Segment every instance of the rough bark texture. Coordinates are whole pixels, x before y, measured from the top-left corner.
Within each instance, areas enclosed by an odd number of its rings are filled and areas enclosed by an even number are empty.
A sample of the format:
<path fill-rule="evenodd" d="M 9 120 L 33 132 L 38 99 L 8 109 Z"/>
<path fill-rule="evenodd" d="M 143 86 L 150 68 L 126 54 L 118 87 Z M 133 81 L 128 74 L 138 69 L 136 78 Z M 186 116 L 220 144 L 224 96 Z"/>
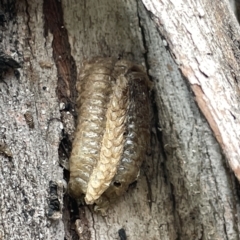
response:
<path fill-rule="evenodd" d="M 13 157 L 9 158 L 4 155 L 0 154 L 0 239 L 63 239 L 64 235 L 63 223 L 61 219 L 58 222 L 50 221 L 47 216 L 49 212 L 50 195 L 50 181 L 58 182 L 63 180 L 62 170 L 59 166 L 58 157 L 58 147 L 63 126 L 60 120 L 59 104 L 55 92 L 57 81 L 57 75 L 56 68 L 52 59 L 52 37 L 50 34 L 46 39 L 43 35 L 43 24 L 42 3 L 35 1 L 1 1 L 1 9 L 4 19 L 1 25 L 1 49 L 6 53 L 20 63 L 22 67 L 17 70 L 9 68 L 3 72 L 0 82 L 0 138 L 8 145 L 11 150 Z M 29 127 L 23 115 L 29 110 L 33 116 L 34 128 Z"/>
<path fill-rule="evenodd" d="M 8 68 L 3 73 L 0 82 L 0 138 L 11 150 L 13 157 L 9 157 L 5 154 L 0 154 L 0 239 L 71 239 L 76 239 L 75 226 L 80 239 L 149 239 L 239 239 L 239 222 L 240 212 L 236 181 L 206 120 L 197 107 L 190 86 L 199 100 L 199 89 L 209 98 L 208 103 L 214 103 L 214 99 L 208 95 L 219 91 L 211 85 L 218 76 L 224 83 L 226 96 L 234 89 L 231 95 L 233 102 L 238 96 L 238 29 L 224 2 L 214 1 L 188 1 L 144 1 L 151 13 L 145 9 L 141 1 L 125 0 L 80 1 L 76 0 L 50 1 L 14 1 L 0 1 L 2 13 L 0 11 L 1 47 L 5 54 L 9 55 L 21 64 L 19 70 Z M 66 194 L 63 219 L 54 220 L 52 215 L 61 217 L 61 211 L 50 207 L 56 203 L 61 207 L 61 188 L 63 177 L 63 170 L 59 166 L 58 150 L 63 126 L 65 132 L 72 133 L 72 127 L 65 122 L 61 124 L 60 111 L 74 110 L 76 76 L 84 59 L 89 60 L 95 56 L 106 57 L 122 57 L 146 66 L 151 77 L 155 84 L 153 106 L 155 118 L 152 129 L 152 145 L 151 154 L 144 163 L 138 181 L 108 212 L 107 218 L 96 214 L 88 206 L 78 206 Z M 223 113 L 219 131 L 238 124 L 238 107 L 227 101 L 221 103 L 224 108 L 227 103 L 236 120 L 232 120 Z M 25 112 L 31 112 L 35 128 L 30 128 L 24 117 Z M 152 9 L 150 2 L 159 4 Z M 225 98 L 218 93 L 218 101 Z M 158 29 L 151 17 L 158 23 Z M 223 34 L 224 28 L 229 37 Z M 179 66 L 184 74 L 184 77 L 179 70 Z M 49 209 L 55 210 L 55 215 Z M 161 11 L 156 12 L 159 6 Z"/>
<path fill-rule="evenodd" d="M 171 183 L 174 199 L 174 212 L 177 234 L 180 239 L 239 239 L 239 227 L 238 223 L 239 213 L 239 205 L 236 196 L 234 178 L 226 166 L 226 161 L 222 154 L 218 144 L 216 142 L 206 121 L 199 112 L 194 101 L 194 96 L 189 90 L 186 80 L 177 69 L 178 67 L 170 56 L 169 52 L 164 49 L 163 44 L 167 47 L 166 42 L 159 37 L 160 30 L 154 28 L 154 23 L 150 21 L 147 17 L 141 19 L 143 26 L 149 26 L 144 29 L 145 42 L 149 43 L 147 57 L 150 68 L 149 71 L 156 83 L 156 101 L 159 112 L 159 120 L 162 132 L 162 139 L 167 159 L 165 161 L 168 179 Z M 142 9 L 140 16 L 144 16 L 145 9 Z"/>
<path fill-rule="evenodd" d="M 218 4 L 206 0 L 201 2 L 185 1 L 177 1 L 176 3 L 167 0 L 159 1 L 143 0 L 147 8 L 154 15 L 154 19 L 159 29 L 165 37 L 174 56 L 181 69 L 182 73 L 188 80 L 194 93 L 199 107 L 206 118 L 213 131 L 227 158 L 230 165 L 239 181 L 240 179 L 240 162 L 239 158 L 240 152 L 239 143 L 240 141 L 239 128 L 240 130 L 239 87 L 240 76 L 239 71 L 239 46 L 240 30 L 227 1 L 223 1 Z M 180 11 L 185 17 L 179 16 Z"/>

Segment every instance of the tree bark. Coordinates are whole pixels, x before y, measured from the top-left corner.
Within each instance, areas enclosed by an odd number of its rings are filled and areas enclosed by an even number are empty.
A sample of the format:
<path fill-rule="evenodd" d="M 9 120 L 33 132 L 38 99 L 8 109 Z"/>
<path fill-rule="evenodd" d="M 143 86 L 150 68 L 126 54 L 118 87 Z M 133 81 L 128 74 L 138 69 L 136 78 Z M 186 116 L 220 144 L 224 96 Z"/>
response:
<path fill-rule="evenodd" d="M 1 180 L 0 187 L 1 191 L 0 204 L 0 239 L 63 239 L 64 235 L 63 223 L 61 219 L 56 223 L 49 220 L 46 216 L 48 212 L 48 205 L 50 193 L 49 186 L 50 181 L 61 182 L 63 179 L 62 169 L 59 165 L 58 158 L 58 147 L 61 135 L 62 128 L 62 124 L 60 120 L 59 103 L 55 91 L 57 80 L 57 71 L 52 59 L 52 37 L 44 38 L 43 31 L 42 4 L 35 1 L 30 2 L 24 1 L 1 1 L 1 50 L 20 63 L 21 68 L 16 69 L 9 67 L 2 72 L 2 77 L 0 81 L 0 108 L 1 112 L 0 123 L 0 138 L 11 150 L 13 157 L 11 158 L 7 157 L 3 154 L 0 155 L 0 176 Z M 34 124 L 34 128 L 30 128 L 25 120 L 24 115 L 27 111 L 31 112 Z"/>
<path fill-rule="evenodd" d="M 239 108 L 237 104 L 238 94 L 238 40 L 239 28 L 225 1 L 189 1 L 181 4 L 181 1 L 142 1 L 127 0 L 123 2 L 118 0 L 86 1 L 69 0 L 57 1 L 13 1 L 0 1 L 1 47 L 4 53 L 20 63 L 21 67 L 12 65 L 3 70 L 0 85 L 0 106 L 1 110 L 0 125 L 0 139 L 11 150 L 13 157 L 8 157 L 3 150 L 0 159 L 1 194 L 0 201 L 0 239 L 84 239 L 239 239 L 239 223 L 240 211 L 239 207 L 238 182 L 226 163 L 222 148 L 232 168 L 239 154 L 237 133 Z M 105 57 L 109 56 L 124 58 L 145 66 L 155 85 L 153 92 L 153 105 L 154 119 L 152 123 L 151 153 L 144 162 L 139 179 L 117 203 L 110 208 L 106 217 L 96 214 L 89 206 L 79 205 L 66 194 L 63 203 L 64 181 L 69 176 L 58 163 L 69 154 L 75 117 L 74 106 L 76 97 L 75 86 L 83 61 L 97 56 Z M 29 111 L 33 116 L 34 128 L 29 127 L 29 121 L 23 117 Z M 224 89 L 224 94 L 218 90 Z"/>
<path fill-rule="evenodd" d="M 223 1 L 219 4 L 215 4 L 206 0 L 200 3 L 178 1 L 178 3 L 174 3 L 167 1 L 158 2 L 145 0 L 144 3 L 148 10 L 154 14 L 155 20 L 163 35 L 166 39 L 173 54 L 183 74 L 189 82 L 199 107 L 206 118 L 227 158 L 230 166 L 240 181 L 240 163 L 239 159 L 240 151 L 239 144 L 240 138 L 238 130 L 240 126 L 239 117 L 239 72 L 238 42 L 236 42 L 239 37 L 239 27 L 227 1 Z M 185 17 L 178 16 L 180 11 Z M 169 4 L 168 8 L 164 7 Z"/>

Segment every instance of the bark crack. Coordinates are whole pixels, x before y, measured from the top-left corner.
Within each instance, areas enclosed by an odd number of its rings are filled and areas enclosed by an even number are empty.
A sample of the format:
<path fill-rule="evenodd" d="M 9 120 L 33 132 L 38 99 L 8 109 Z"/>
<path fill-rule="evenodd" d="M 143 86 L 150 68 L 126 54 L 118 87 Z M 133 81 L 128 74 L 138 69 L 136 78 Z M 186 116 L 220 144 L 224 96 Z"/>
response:
<path fill-rule="evenodd" d="M 64 25 L 63 11 L 62 8 L 61 1 L 50 1 L 44 0 L 43 7 L 43 11 L 45 19 L 44 28 L 44 35 L 46 39 L 49 30 L 52 33 L 53 37 L 52 45 L 53 49 L 53 56 L 57 69 L 58 76 L 57 93 L 58 98 L 62 102 L 72 110 L 75 108 L 76 90 L 75 88 L 77 76 L 77 69 L 75 61 L 71 54 L 71 48 L 68 37 L 68 32 Z"/>
<path fill-rule="evenodd" d="M 60 110 L 63 112 L 71 112 L 74 117 L 75 115 L 76 90 L 77 70 L 75 61 L 71 53 L 71 48 L 68 36 L 68 32 L 64 25 L 64 19 L 62 6 L 60 1 L 50 1 L 44 0 L 43 3 L 44 27 L 44 36 L 46 40 L 49 32 L 51 33 L 53 38 L 52 42 L 53 56 L 57 71 L 57 84 L 56 93 L 59 101 L 63 106 Z M 66 156 L 68 155 L 66 149 L 71 150 L 71 142 L 67 133 L 65 135 L 63 130 L 63 138 L 59 146 L 59 159 L 62 159 L 61 153 L 65 151 Z M 71 224 L 76 224 L 76 218 L 72 218 L 71 211 L 69 214 L 65 213 L 63 220 L 65 227 L 65 233 L 70 232 L 71 234 Z M 64 130 L 67 131 L 67 126 L 70 124 L 74 125 L 74 121 L 70 123 L 67 122 L 69 119 L 64 120 L 62 116 L 61 122 L 63 120 Z M 63 203 L 67 204 L 74 204 L 70 198 L 67 198 L 70 200 Z M 67 143 L 68 147 L 61 147 L 64 145 L 64 141 Z M 63 178 L 68 179 L 67 173 Z M 70 211 L 66 206 L 65 211 Z"/>
<path fill-rule="evenodd" d="M 30 20 L 29 8 L 29 4 L 27 0 L 25 0 L 26 7 L 26 11 L 27 19 L 26 23 L 28 30 L 29 35 L 31 35 Z"/>
<path fill-rule="evenodd" d="M 141 31 L 142 41 L 143 45 L 145 52 L 144 50 L 143 56 L 144 58 L 147 71 L 148 74 L 149 72 L 150 66 L 148 62 L 148 52 L 147 43 L 144 31 L 144 28 L 141 23 L 141 19 L 139 11 L 139 2 L 137 2 L 137 10 L 138 24 Z M 152 78 L 148 75 L 148 76 L 150 79 Z"/>
<path fill-rule="evenodd" d="M 90 211 L 93 223 L 92 227 L 93 229 L 95 238 L 93 239 L 97 239 L 97 231 L 95 227 L 95 222 L 94 215 L 92 211 Z"/>
<path fill-rule="evenodd" d="M 30 25 L 30 19 L 31 19 L 29 11 L 29 4 L 27 0 L 25 0 L 26 7 L 26 11 L 27 19 L 26 24 L 28 32 L 28 36 L 26 38 L 27 45 L 29 46 L 31 55 L 34 59 L 33 50 L 31 44 L 30 45 L 31 37 L 32 33 Z M 29 64 L 30 62 L 30 68 L 32 68 L 32 65 L 30 60 Z"/>

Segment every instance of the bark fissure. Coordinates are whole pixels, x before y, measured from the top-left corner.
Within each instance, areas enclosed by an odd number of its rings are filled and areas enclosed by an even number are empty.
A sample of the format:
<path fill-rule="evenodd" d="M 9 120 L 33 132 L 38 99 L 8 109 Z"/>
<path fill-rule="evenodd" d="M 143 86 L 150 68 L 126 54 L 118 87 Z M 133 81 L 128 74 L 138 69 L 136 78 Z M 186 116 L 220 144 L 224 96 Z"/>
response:
<path fill-rule="evenodd" d="M 71 47 L 69 42 L 68 33 L 67 29 L 65 28 L 64 19 L 61 1 L 53 0 L 55 1 L 49 1 L 45 0 L 43 3 L 43 12 L 45 21 L 44 24 L 44 34 L 45 40 L 48 36 L 48 31 L 53 35 L 52 44 L 53 53 L 53 57 L 57 70 L 57 84 L 56 91 L 60 104 L 64 104 L 60 110 L 63 111 L 61 115 L 61 121 L 63 121 L 64 128 L 65 128 L 62 132 L 62 139 L 59 146 L 59 158 L 61 163 L 64 167 L 68 167 L 68 162 L 64 162 L 66 158 L 70 155 L 71 147 L 71 143 L 73 136 L 72 129 L 75 126 L 68 126 L 75 123 L 71 121 L 71 117 L 69 114 L 75 115 L 76 87 L 75 87 L 77 79 L 77 67 L 74 59 L 71 53 Z M 71 233 L 71 226 L 76 220 L 74 213 L 70 209 L 69 215 L 65 212 L 64 216 L 68 217 L 64 219 L 65 231 Z M 71 206 L 74 205 L 73 199 L 66 197 L 64 203 Z M 69 178 L 69 174 L 65 174 L 64 178 L 67 179 Z M 69 211 L 66 207 L 63 211 Z"/>
<path fill-rule="evenodd" d="M 137 1 L 137 10 L 138 24 L 141 31 L 142 44 L 143 44 L 144 49 L 143 56 L 145 61 L 145 65 L 147 69 L 147 74 L 149 71 L 150 67 L 148 61 L 148 53 L 146 41 L 144 31 L 144 29 L 141 23 L 141 20 L 139 10 L 139 1 Z M 150 74 L 149 76 L 148 74 L 149 78 L 151 78 Z"/>
<path fill-rule="evenodd" d="M 43 12 L 45 18 L 44 35 L 46 39 L 49 30 L 53 35 L 53 39 L 52 43 L 53 51 L 53 57 L 57 68 L 58 74 L 58 80 L 57 93 L 59 100 L 67 105 L 70 104 L 70 109 L 74 111 L 75 105 L 76 95 L 76 91 L 75 87 L 77 76 L 77 70 L 75 61 L 71 54 L 71 49 L 68 38 L 68 33 L 64 23 L 63 12 L 62 8 L 61 1 L 53 0 L 55 1 L 50 1 L 44 0 L 43 5 Z"/>
<path fill-rule="evenodd" d="M 30 37 L 31 36 L 31 32 L 30 23 L 29 25 L 30 21 L 31 17 L 30 19 L 29 9 L 29 5 L 28 0 L 25 0 L 26 8 L 26 13 L 27 19 L 26 24 L 28 29 L 28 33 Z"/>

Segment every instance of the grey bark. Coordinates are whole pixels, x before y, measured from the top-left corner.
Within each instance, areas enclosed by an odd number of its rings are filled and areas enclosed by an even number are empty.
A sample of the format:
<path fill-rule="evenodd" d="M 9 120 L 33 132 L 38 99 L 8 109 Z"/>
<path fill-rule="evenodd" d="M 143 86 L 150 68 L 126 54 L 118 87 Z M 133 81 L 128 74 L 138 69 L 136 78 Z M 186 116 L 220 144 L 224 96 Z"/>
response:
<path fill-rule="evenodd" d="M 62 5 L 64 20 L 63 28 L 67 30 L 72 56 L 76 64 L 78 75 L 81 68 L 82 61 L 97 56 L 109 56 L 126 58 L 146 67 L 151 78 L 155 84 L 153 95 L 153 109 L 155 117 L 152 124 L 152 153 L 144 162 L 140 176 L 135 187 L 131 187 L 127 193 L 109 210 L 107 218 L 94 213 L 91 207 L 79 206 L 79 216 L 71 224 L 71 229 L 75 227 L 80 239 L 118 239 L 126 233 L 127 239 L 239 239 L 239 212 L 238 184 L 205 118 L 201 113 L 194 99 L 187 76 L 184 77 L 180 69 L 182 65 L 174 56 L 175 45 L 170 40 L 175 38 L 167 30 L 158 26 L 154 22 L 157 18 L 146 9 L 141 1 L 122 1 L 114 0 L 90 1 L 62 0 Z M 0 205 L 0 239 L 65 239 L 74 239 L 74 235 L 66 222 L 71 220 L 67 212 L 70 207 L 65 205 L 63 209 L 64 215 L 56 220 L 47 218 L 51 194 L 49 188 L 49 181 L 59 183 L 59 199 L 62 205 L 63 170 L 59 165 L 58 149 L 61 140 L 63 125 L 66 129 L 66 122 L 61 123 L 60 108 L 63 104 L 56 93 L 58 74 L 57 64 L 54 60 L 52 42 L 55 36 L 49 31 L 47 36 L 43 34 L 44 24 L 44 15 L 41 1 L 14 1 L 9 5 L 1 1 L 6 20 L 1 27 L 1 46 L 6 54 L 10 55 L 23 66 L 19 68 L 20 78 L 15 70 L 11 68 L 4 72 L 0 84 L 0 128 L 1 140 L 10 147 L 13 157 L 9 158 L 4 154 L 0 154 L 0 186 L 1 190 Z M 35 127 L 30 129 L 23 115 L 27 110 L 32 112 Z M 170 1 L 165 1 L 167 12 L 176 8 Z M 179 11 L 173 20 L 181 22 L 183 17 Z M 213 33 L 209 46 L 213 45 L 216 37 Z M 221 54 L 224 50 L 223 43 L 216 54 Z M 216 11 L 224 10 L 227 5 L 221 5 Z M 206 2 L 202 9 L 207 10 L 210 3 Z M 238 29 L 235 25 L 231 25 L 234 34 Z M 201 1 L 188 1 L 189 6 Z M 209 29 L 218 28 L 210 22 Z M 215 19 L 215 15 L 206 15 L 211 20 Z M 234 16 L 230 14 L 226 16 L 231 20 Z M 179 33 L 178 38 L 184 38 Z M 197 47 L 192 43 L 191 48 Z M 229 74 L 229 79 L 234 78 Z"/>
<path fill-rule="evenodd" d="M 22 67 L 18 69 L 9 68 L 4 71 L 0 83 L 0 135 L 1 141 L 8 145 L 11 150 L 13 157 L 9 158 L 2 154 L 0 156 L 0 187 L 1 191 L 0 200 L 0 239 L 63 239 L 64 234 L 63 223 L 61 220 L 57 224 L 50 221 L 46 216 L 48 210 L 49 186 L 49 181 L 63 181 L 62 170 L 59 165 L 58 160 L 58 147 L 60 139 L 62 127 L 62 123 L 58 120 L 60 116 L 58 103 L 55 92 L 56 84 L 56 68 L 52 62 L 51 38 L 44 39 L 42 34 L 43 30 L 42 13 L 41 5 L 34 1 L 28 4 L 28 2 L 3 1 L 1 4 L 1 9 L 4 15 L 4 20 L 1 26 L 1 47 L 4 52 L 20 63 Z M 23 115 L 28 111 L 32 113 L 35 128 L 31 129 L 27 124 Z"/>

